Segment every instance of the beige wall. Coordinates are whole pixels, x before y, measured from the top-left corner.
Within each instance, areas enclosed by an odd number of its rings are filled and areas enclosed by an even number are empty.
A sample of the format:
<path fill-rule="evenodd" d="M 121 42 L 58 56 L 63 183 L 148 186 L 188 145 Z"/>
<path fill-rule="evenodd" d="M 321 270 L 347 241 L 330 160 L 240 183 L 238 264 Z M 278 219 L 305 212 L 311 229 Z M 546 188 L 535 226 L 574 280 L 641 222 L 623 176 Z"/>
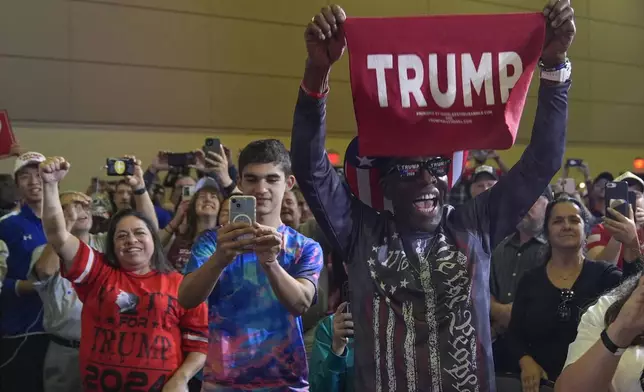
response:
<path fill-rule="evenodd" d="M 236 150 L 252 139 L 273 136 L 286 139 L 290 131 L 293 106 L 304 61 L 303 27 L 326 0 L 1 0 L 0 4 L 0 108 L 8 108 L 19 138 L 25 147 L 49 154 L 65 154 L 76 164 L 68 185 L 77 188 L 84 187 L 88 177 L 97 174 L 105 157 L 135 152 L 148 161 L 158 149 L 185 150 L 201 146 L 205 136 L 218 136 Z M 578 35 L 571 54 L 574 64 L 574 86 L 572 91 L 569 142 L 578 148 L 569 152 L 590 159 L 594 169 L 626 169 L 644 144 L 644 0 L 572 0 L 578 16 Z M 422 14 L 538 11 L 543 5 L 543 0 L 346 0 L 343 5 L 350 15 L 371 16 Z M 355 130 L 346 59 L 334 70 L 329 112 L 329 147 L 341 152 Z M 534 87 L 519 137 L 520 142 L 526 142 L 534 110 Z M 520 151 L 516 148 L 504 155 L 512 163 Z M 0 171 L 9 171 L 10 162 L 1 162 Z"/>

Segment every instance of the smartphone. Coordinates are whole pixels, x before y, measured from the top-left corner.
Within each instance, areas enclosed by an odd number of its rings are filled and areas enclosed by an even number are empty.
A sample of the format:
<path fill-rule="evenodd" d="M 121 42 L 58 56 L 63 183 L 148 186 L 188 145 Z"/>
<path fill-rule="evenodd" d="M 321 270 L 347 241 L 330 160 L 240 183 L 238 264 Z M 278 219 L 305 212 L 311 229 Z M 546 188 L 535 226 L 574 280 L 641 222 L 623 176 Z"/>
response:
<path fill-rule="evenodd" d="M 182 191 L 182 201 L 185 200 L 189 200 L 193 196 L 195 188 L 195 186 L 183 186 Z"/>
<path fill-rule="evenodd" d="M 637 203 L 638 193 L 634 191 L 630 191 L 630 189 L 628 195 L 628 200 L 630 205 L 634 213 L 634 215 L 637 209 Z M 633 218 L 635 219 L 635 215 Z"/>
<path fill-rule="evenodd" d="M 107 158 L 106 161 L 107 176 L 130 176 L 134 174 L 135 163 L 134 160 L 125 158 Z"/>
<path fill-rule="evenodd" d="M 627 217 L 629 215 L 628 211 L 629 199 L 629 192 L 628 185 L 625 181 L 618 182 L 607 182 L 605 192 L 606 207 L 614 209 L 623 215 Z M 607 210 L 607 214 L 610 218 L 610 214 Z"/>
<path fill-rule="evenodd" d="M 174 167 L 185 167 L 190 165 L 195 164 L 195 154 L 190 152 L 191 153 L 170 153 L 166 154 L 166 158 L 169 166 Z"/>
<path fill-rule="evenodd" d="M 566 166 L 569 167 L 579 167 L 582 165 L 583 161 L 582 159 L 567 159 Z"/>
<path fill-rule="evenodd" d="M 204 153 L 206 154 L 211 151 L 218 154 L 221 154 L 221 143 L 220 139 L 216 138 L 207 138 L 205 141 L 203 148 Z"/>
<path fill-rule="evenodd" d="M 350 300 L 350 296 L 351 294 L 348 281 L 345 281 L 342 286 L 341 298 L 342 302 L 346 302 L 347 304 L 346 309 L 345 307 L 344 313 L 351 313 L 351 309 L 350 304 L 351 306 Z"/>
<path fill-rule="evenodd" d="M 250 225 L 254 224 L 256 220 L 256 198 L 252 196 L 238 195 L 231 198 L 230 202 L 229 223 L 246 223 Z M 239 240 L 243 240 L 252 238 L 253 234 L 246 234 L 236 238 Z"/>
<path fill-rule="evenodd" d="M 216 138 L 207 138 L 202 149 L 204 153 L 205 156 L 208 157 L 208 152 L 212 152 L 216 154 L 221 154 L 221 143 L 220 139 Z M 206 163 L 206 166 L 211 166 L 210 164 Z"/>
<path fill-rule="evenodd" d="M 564 178 L 562 182 L 562 187 L 564 192 L 570 195 L 574 195 L 576 191 L 576 184 L 574 179 L 572 178 Z"/>

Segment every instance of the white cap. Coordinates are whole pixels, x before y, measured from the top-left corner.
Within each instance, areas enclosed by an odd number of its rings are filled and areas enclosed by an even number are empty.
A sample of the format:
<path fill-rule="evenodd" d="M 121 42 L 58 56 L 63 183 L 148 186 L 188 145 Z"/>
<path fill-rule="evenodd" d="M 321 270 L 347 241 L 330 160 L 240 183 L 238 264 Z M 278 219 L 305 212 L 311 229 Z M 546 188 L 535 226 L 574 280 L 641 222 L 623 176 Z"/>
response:
<path fill-rule="evenodd" d="M 209 187 L 213 187 L 217 189 L 219 189 L 219 185 L 216 180 L 211 177 L 207 176 L 203 176 L 196 184 L 194 190 L 195 193 L 201 189 L 207 186 Z"/>
<path fill-rule="evenodd" d="M 22 154 L 16 159 L 14 167 L 14 175 L 20 170 L 26 166 L 33 164 L 38 164 L 43 162 L 46 160 L 45 156 L 37 152 L 27 152 Z"/>

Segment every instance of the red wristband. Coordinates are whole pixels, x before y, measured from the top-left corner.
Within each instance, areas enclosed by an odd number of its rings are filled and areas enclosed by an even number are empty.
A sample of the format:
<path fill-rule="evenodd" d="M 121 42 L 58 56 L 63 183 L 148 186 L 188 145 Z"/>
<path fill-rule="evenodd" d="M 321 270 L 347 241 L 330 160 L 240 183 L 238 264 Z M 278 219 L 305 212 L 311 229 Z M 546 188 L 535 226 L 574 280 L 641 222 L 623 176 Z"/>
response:
<path fill-rule="evenodd" d="M 329 90 L 328 86 L 325 91 L 320 93 L 311 91 L 306 88 L 303 81 L 302 81 L 300 86 L 303 91 L 309 96 L 316 99 L 321 99 L 326 97 L 329 91 Z"/>

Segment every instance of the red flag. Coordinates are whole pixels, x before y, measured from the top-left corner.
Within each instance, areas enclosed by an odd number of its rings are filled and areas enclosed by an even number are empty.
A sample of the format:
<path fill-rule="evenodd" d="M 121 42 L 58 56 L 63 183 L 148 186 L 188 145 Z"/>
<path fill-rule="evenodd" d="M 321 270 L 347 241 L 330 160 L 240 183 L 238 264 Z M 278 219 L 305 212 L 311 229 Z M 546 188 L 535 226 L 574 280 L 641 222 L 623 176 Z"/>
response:
<path fill-rule="evenodd" d="M 472 149 L 507 149 L 514 143 L 530 82 L 544 43 L 545 25 L 542 13 L 524 14 L 439 16 L 398 18 L 351 18 L 346 21 L 345 26 L 350 58 L 351 81 L 361 154 L 372 156 L 415 156 L 448 155 L 456 151 Z"/>
<path fill-rule="evenodd" d="M 0 110 L 0 159 L 5 158 L 12 155 L 12 149 L 17 143 L 11 127 L 11 124 L 6 110 Z"/>

